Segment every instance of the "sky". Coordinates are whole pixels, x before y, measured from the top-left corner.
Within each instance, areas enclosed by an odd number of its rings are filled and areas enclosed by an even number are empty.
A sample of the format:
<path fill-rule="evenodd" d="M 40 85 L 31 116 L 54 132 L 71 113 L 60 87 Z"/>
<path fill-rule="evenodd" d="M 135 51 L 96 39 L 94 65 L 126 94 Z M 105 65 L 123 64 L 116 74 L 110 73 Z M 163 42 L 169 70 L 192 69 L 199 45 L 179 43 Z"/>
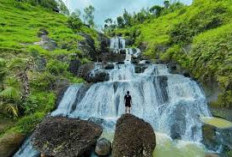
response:
<path fill-rule="evenodd" d="M 110 18 L 114 19 L 119 16 L 123 14 L 124 9 L 131 13 L 140 11 L 143 8 L 152 7 L 150 6 L 157 5 L 162 5 L 164 0 L 63 0 L 71 12 L 75 10 L 76 9 L 83 11 L 84 8 L 89 6 L 90 5 L 94 6 L 95 8 L 95 14 L 94 12 L 95 20 L 95 24 L 99 27 L 103 26 L 104 22 L 105 19 Z M 190 5 L 192 1 L 193 0 L 179 0 L 179 1 L 188 5 Z"/>

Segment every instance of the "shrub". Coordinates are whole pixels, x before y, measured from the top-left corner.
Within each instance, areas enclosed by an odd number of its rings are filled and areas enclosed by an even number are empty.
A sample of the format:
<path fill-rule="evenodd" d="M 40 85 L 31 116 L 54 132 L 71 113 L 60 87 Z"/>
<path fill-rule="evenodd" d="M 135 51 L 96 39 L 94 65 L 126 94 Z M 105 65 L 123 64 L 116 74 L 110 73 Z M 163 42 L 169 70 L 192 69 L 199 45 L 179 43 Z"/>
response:
<path fill-rule="evenodd" d="M 64 72 L 68 67 L 69 66 L 65 63 L 61 62 L 57 60 L 50 60 L 47 65 L 47 69 L 51 74 L 58 75 L 63 74 Z"/>

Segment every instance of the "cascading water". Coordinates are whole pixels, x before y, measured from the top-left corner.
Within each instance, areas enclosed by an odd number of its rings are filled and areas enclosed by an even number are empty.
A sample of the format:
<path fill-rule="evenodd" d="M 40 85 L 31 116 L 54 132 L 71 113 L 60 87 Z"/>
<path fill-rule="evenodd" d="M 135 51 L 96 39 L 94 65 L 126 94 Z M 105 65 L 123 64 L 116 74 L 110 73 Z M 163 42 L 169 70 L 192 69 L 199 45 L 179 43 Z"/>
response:
<path fill-rule="evenodd" d="M 202 139 L 202 135 L 201 128 L 202 124 L 200 121 L 199 116 L 210 116 L 210 113 L 207 107 L 206 99 L 203 92 L 196 82 L 184 76 L 175 74 L 170 74 L 166 65 L 158 64 L 143 64 L 147 67 L 143 73 L 135 73 L 135 65 L 130 64 L 132 52 L 128 49 L 126 52 L 125 64 L 118 64 L 114 63 L 114 69 L 110 70 L 106 70 L 110 77 L 109 81 L 94 84 L 89 87 L 83 84 L 70 86 L 65 93 L 63 98 L 58 107 L 51 115 L 54 116 L 65 116 L 71 118 L 78 118 L 91 120 L 96 122 L 103 126 L 105 132 L 109 132 L 113 133 L 116 121 L 125 112 L 124 103 L 124 96 L 126 91 L 130 91 L 132 98 L 132 113 L 150 123 L 156 132 L 160 132 L 170 137 L 182 139 L 182 140 L 200 142 Z M 33 157 L 34 154 L 27 150 L 32 147 L 29 145 L 24 149 L 19 151 L 14 157 Z M 116 37 L 111 39 L 111 48 L 120 49 L 120 44 L 125 47 L 122 38 Z M 96 63 L 95 69 L 92 71 L 103 70 L 100 65 Z"/>
<path fill-rule="evenodd" d="M 111 38 L 110 43 L 110 49 L 114 50 L 114 52 L 118 53 L 120 49 L 125 49 L 125 43 L 126 43 L 125 39 L 124 39 L 121 37 L 113 37 L 115 38 Z"/>

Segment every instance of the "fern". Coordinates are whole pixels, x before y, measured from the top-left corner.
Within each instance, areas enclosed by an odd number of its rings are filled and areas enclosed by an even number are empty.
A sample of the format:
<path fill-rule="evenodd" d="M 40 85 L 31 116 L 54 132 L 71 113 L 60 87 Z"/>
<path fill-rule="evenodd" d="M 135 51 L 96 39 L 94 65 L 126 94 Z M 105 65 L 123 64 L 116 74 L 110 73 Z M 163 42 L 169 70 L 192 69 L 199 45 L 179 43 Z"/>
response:
<path fill-rule="evenodd" d="M 19 112 L 18 107 L 16 104 L 10 103 L 1 103 L 0 105 L 0 109 L 4 111 L 5 112 L 7 113 L 5 114 L 9 114 L 13 116 L 14 117 L 18 117 L 19 116 Z"/>

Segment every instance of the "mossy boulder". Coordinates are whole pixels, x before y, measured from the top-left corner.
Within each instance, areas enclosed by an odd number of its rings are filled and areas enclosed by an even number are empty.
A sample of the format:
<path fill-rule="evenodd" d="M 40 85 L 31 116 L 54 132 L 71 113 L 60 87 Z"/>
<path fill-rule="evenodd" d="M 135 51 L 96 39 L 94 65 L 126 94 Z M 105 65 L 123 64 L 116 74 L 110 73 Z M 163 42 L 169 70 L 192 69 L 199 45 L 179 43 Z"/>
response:
<path fill-rule="evenodd" d="M 47 156 L 65 157 L 73 157 L 80 156 L 86 153 L 88 154 L 96 143 L 102 132 L 102 128 L 96 124 L 91 122 L 77 119 L 70 119 L 62 117 L 47 117 L 36 129 L 32 136 L 32 142 L 33 146 L 43 154 Z"/>
<path fill-rule="evenodd" d="M 123 114 L 117 122 L 116 126 L 115 137 L 114 135 L 112 155 L 115 157 L 151 157 L 156 145 L 156 139 L 154 131 L 150 124 L 141 119 L 138 118 L 130 114 Z"/>
<path fill-rule="evenodd" d="M 111 142 L 108 140 L 104 138 L 102 138 L 98 140 L 95 148 L 95 153 L 99 156 L 106 156 L 110 154 L 111 152 Z"/>
<path fill-rule="evenodd" d="M 25 137 L 23 134 L 19 133 L 8 133 L 4 135 L 0 138 L 0 157 L 9 157 L 13 155 L 17 150 L 19 148 Z"/>

